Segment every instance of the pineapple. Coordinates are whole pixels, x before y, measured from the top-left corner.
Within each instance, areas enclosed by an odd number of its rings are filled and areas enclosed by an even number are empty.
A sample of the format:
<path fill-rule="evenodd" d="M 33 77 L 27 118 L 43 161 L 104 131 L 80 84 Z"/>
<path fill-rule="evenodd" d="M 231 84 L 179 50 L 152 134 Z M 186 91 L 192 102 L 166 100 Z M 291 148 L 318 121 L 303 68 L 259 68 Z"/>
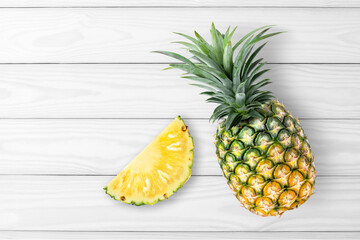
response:
<path fill-rule="evenodd" d="M 131 204 L 140 205 L 146 204 L 152 205 L 162 200 L 167 199 L 177 191 L 190 177 L 193 158 L 193 142 L 187 127 L 182 119 L 178 116 L 141 152 L 104 188 L 109 195 L 116 200 Z"/>
<path fill-rule="evenodd" d="M 269 80 L 261 77 L 270 69 L 263 69 L 265 63 L 262 58 L 255 58 L 266 43 L 256 46 L 261 41 L 279 33 L 267 33 L 271 26 L 265 26 L 251 31 L 232 46 L 231 39 L 236 29 L 230 30 L 230 26 L 223 35 L 212 25 L 211 29 L 212 45 L 195 31 L 195 37 L 177 33 L 191 42 L 178 42 L 187 48 L 195 61 L 173 52 L 157 51 L 183 62 L 176 64 L 170 64 L 170 68 L 180 69 L 187 73 L 182 77 L 198 82 L 194 85 L 206 90 L 201 93 L 210 97 L 206 101 L 218 104 L 209 120 L 220 122 L 215 137 L 215 145 L 219 164 L 230 188 L 243 207 L 260 216 L 276 216 L 301 205 L 309 198 L 313 191 L 316 175 L 313 156 L 306 136 L 299 122 L 282 104 L 275 100 L 270 91 L 260 90 L 264 86 L 269 84 Z"/>

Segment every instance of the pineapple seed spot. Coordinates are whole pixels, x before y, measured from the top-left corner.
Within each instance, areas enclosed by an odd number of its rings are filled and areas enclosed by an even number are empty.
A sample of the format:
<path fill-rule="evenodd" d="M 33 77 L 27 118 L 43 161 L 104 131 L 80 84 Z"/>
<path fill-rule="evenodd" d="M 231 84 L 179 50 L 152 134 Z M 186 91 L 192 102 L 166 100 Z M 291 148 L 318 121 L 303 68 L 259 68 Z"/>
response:
<path fill-rule="evenodd" d="M 188 127 L 185 125 L 184 126 L 183 125 L 181 129 L 184 133 L 186 131 Z"/>
<path fill-rule="evenodd" d="M 163 197 L 167 200 L 168 199 L 167 194 L 164 194 Z"/>
<path fill-rule="evenodd" d="M 120 199 L 121 201 L 125 201 L 126 200 L 125 196 L 121 196 Z"/>

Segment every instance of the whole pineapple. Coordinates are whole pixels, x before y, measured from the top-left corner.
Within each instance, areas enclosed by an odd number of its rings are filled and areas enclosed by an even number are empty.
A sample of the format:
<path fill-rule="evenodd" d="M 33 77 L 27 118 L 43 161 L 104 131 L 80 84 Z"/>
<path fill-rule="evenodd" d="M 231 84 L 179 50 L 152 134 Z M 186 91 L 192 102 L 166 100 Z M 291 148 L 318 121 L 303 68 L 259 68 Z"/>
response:
<path fill-rule="evenodd" d="M 266 34 L 271 26 L 265 26 L 250 32 L 232 46 L 231 39 L 236 29 L 228 28 L 225 34 L 221 34 L 212 23 L 211 31 L 212 45 L 208 43 L 195 30 L 195 38 L 183 34 L 177 33 L 191 41 L 189 42 L 178 42 L 186 47 L 193 56 L 195 62 L 176 53 L 163 51 L 159 52 L 183 61 L 178 64 L 170 64 L 170 68 L 180 69 L 188 73 L 184 78 L 199 82 L 193 85 L 206 89 L 202 94 L 209 95 L 207 101 L 219 104 L 215 109 L 210 119 L 219 121 L 215 144 L 219 163 L 228 184 L 244 207 L 254 213 L 263 216 L 276 216 L 301 205 L 309 198 L 313 191 L 316 176 L 313 156 L 306 136 L 298 120 L 291 115 L 282 104 L 274 100 L 270 91 L 261 90 L 261 88 L 269 83 L 269 79 L 260 78 L 270 69 L 262 69 L 265 64 L 262 58 L 256 59 L 257 55 L 266 43 L 256 46 L 258 42 L 275 35 L 280 32 Z"/>

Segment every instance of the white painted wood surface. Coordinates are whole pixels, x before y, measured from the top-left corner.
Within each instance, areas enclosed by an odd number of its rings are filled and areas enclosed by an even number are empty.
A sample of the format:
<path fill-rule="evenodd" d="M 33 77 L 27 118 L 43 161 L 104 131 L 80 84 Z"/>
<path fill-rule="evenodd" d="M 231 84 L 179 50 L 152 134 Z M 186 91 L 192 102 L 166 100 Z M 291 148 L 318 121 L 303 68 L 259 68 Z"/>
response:
<path fill-rule="evenodd" d="M 218 28 L 224 30 L 230 25 L 235 26 L 240 24 L 239 30 L 234 36 L 246 33 L 257 27 L 270 24 L 278 25 L 274 30 L 288 32 L 281 35 L 274 37 L 262 54 L 266 57 L 268 62 L 283 63 L 360 63 L 360 51 L 358 44 L 360 37 L 360 16 L 358 8 L 329 8 L 325 9 L 313 8 L 176 8 L 131 8 L 127 9 L 119 8 L 36 8 L 32 9 L 16 8 L 2 8 L 0 12 L 0 27 L 1 31 L 0 46 L 0 63 L 32 63 L 36 62 L 45 63 L 53 62 L 60 63 L 69 62 L 73 63 L 124 62 L 130 63 L 137 62 L 145 63 L 162 62 L 168 62 L 169 58 L 163 55 L 150 53 L 155 50 L 177 50 L 179 46 L 169 43 L 180 39 L 173 31 L 191 34 L 195 28 L 205 37 L 210 37 L 209 29 L 212 21 L 216 22 Z"/>
<path fill-rule="evenodd" d="M 180 78 L 181 71 L 172 70 L 162 71 L 167 65 L 163 64 L 97 64 L 93 65 L 79 64 L 52 65 L 36 64 L 14 65 L 0 65 L 0 81 L 2 97 L 0 99 L 0 118 L 145 118 L 171 118 L 180 114 L 186 118 L 208 118 L 214 109 L 214 105 L 205 103 L 205 96 L 199 96 L 201 89 L 189 85 L 190 81 Z M 274 82 L 268 87 L 294 115 L 303 118 L 360 118 L 360 64 L 337 64 L 333 65 L 311 64 L 269 64 L 268 67 L 272 69 L 267 75 Z"/>
<path fill-rule="evenodd" d="M 24 120 L 0 120 L 0 145 L 2 160 L 0 174 L 29 174 L 46 175 L 53 174 L 76 175 L 115 175 L 169 123 L 172 119 L 91 119 L 33 120 L 28 119 Z M 360 157 L 353 154 L 360 141 L 360 120 L 300 120 L 309 138 L 315 158 L 318 175 L 358 175 L 360 171 Z M 194 155 L 194 162 L 192 170 L 192 175 L 222 175 L 215 153 L 214 140 L 213 136 L 216 130 L 216 125 L 209 124 L 208 120 L 185 119 L 185 123 L 189 126 L 189 130 L 194 139 L 195 150 Z"/>
<path fill-rule="evenodd" d="M 222 1 L 104 0 L 2 0 L 0 4 L 0 239 L 360 239 L 360 158 L 357 150 L 360 139 L 360 0 L 337 1 L 229 0 Z M 204 103 L 204 98 L 198 95 L 199 89 L 188 85 L 186 80 L 180 79 L 178 71 L 160 71 L 172 60 L 149 51 L 156 50 L 174 50 L 180 47 L 168 43 L 178 39 L 172 32 L 176 31 L 190 34 L 195 29 L 207 37 L 212 20 L 221 28 L 239 25 L 239 34 L 264 24 L 276 24 L 275 29 L 288 32 L 273 39 L 263 54 L 272 70 L 268 75 L 274 83 L 268 88 L 300 119 L 314 151 L 318 175 L 315 195 L 299 209 L 286 213 L 280 218 L 260 218 L 243 209 L 228 188 L 217 164 L 212 141 L 215 127 L 205 119 L 211 114 L 212 106 Z M 104 194 L 102 187 L 174 117 L 179 114 L 184 117 L 194 138 L 196 149 L 192 177 L 186 185 L 167 201 L 151 206 L 134 207 L 114 201 Z"/>
<path fill-rule="evenodd" d="M 360 3 L 359 0 L 320 0 L 316 1 L 308 0 L 294 0 L 290 1 L 284 0 L 244 0 L 240 1 L 228 0 L 223 0 L 219 1 L 213 0 L 184 0 L 180 1 L 174 0 L 114 0 L 75 0 L 77 1 L 69 0 L 36 0 L 38 1 L 30 0 L 2 0 L 0 3 L 0 7 L 21 7 L 25 8 L 30 7 L 132 7 L 136 8 L 143 7 L 214 7 L 269 7 L 326 7 L 324 8 L 333 7 L 344 7 L 342 8 L 360 7 Z"/>
<path fill-rule="evenodd" d="M 153 206 L 135 206 L 123 204 L 112 199 L 104 193 L 103 186 L 113 178 L 111 176 L 0 176 L 0 208 L 3 213 L 0 219 L 0 228 L 11 230 L 25 230 L 108 231 L 233 231 L 358 231 L 360 223 L 360 204 L 360 178 L 343 176 L 339 177 L 317 177 L 315 194 L 298 209 L 286 213 L 281 217 L 264 218 L 253 214 L 244 209 L 228 188 L 225 178 L 221 176 L 194 176 L 175 194 L 166 201 L 161 202 Z"/>
<path fill-rule="evenodd" d="M 217 232 L 213 231 L 209 232 L 203 231 L 195 232 L 197 231 L 171 231 L 167 232 L 145 231 L 131 231 L 127 232 L 121 231 L 6 231 L 2 231 L 0 234 L 0 238 L 7 239 L 29 239 L 33 240 L 38 239 L 68 239 L 105 239 L 103 240 L 112 239 L 129 239 L 133 240 L 152 239 L 204 239 L 208 240 L 219 239 L 239 239 L 243 240 L 266 239 L 323 239 L 332 240 L 355 239 L 359 239 L 360 235 L 358 232 L 333 232 L 335 231 L 325 232 L 314 231 L 308 232 L 255 232 L 233 231 L 222 231 Z"/>

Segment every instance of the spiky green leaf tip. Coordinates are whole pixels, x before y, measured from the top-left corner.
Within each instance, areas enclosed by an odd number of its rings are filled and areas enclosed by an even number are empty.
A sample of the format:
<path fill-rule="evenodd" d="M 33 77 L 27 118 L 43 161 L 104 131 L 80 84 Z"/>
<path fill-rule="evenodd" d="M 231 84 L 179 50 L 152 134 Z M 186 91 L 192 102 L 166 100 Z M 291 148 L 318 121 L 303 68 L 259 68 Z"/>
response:
<path fill-rule="evenodd" d="M 233 45 L 231 41 L 237 27 L 231 30 L 229 26 L 224 35 L 215 27 L 213 22 L 210 30 L 212 42 L 208 43 L 198 32 L 194 32 L 195 38 L 181 33 L 175 33 L 189 40 L 186 42 L 183 41 L 175 42 L 184 46 L 193 57 L 187 58 L 177 53 L 165 51 L 155 51 L 181 61 L 181 63 L 171 64 L 169 68 L 176 68 L 187 72 L 183 77 L 196 82 L 194 85 L 207 90 L 201 93 L 210 97 L 206 101 L 218 104 L 210 118 L 213 121 L 222 119 L 226 119 L 226 128 L 228 129 L 242 121 L 245 121 L 253 117 L 261 117 L 260 111 L 263 104 L 267 102 L 273 98 L 271 91 L 260 90 L 261 88 L 270 83 L 269 79 L 262 76 L 270 69 L 264 69 L 265 62 L 257 56 L 266 44 L 266 42 L 258 46 L 258 43 L 282 32 L 266 33 L 271 29 L 271 25 L 261 27 L 254 30 L 245 35 Z"/>

